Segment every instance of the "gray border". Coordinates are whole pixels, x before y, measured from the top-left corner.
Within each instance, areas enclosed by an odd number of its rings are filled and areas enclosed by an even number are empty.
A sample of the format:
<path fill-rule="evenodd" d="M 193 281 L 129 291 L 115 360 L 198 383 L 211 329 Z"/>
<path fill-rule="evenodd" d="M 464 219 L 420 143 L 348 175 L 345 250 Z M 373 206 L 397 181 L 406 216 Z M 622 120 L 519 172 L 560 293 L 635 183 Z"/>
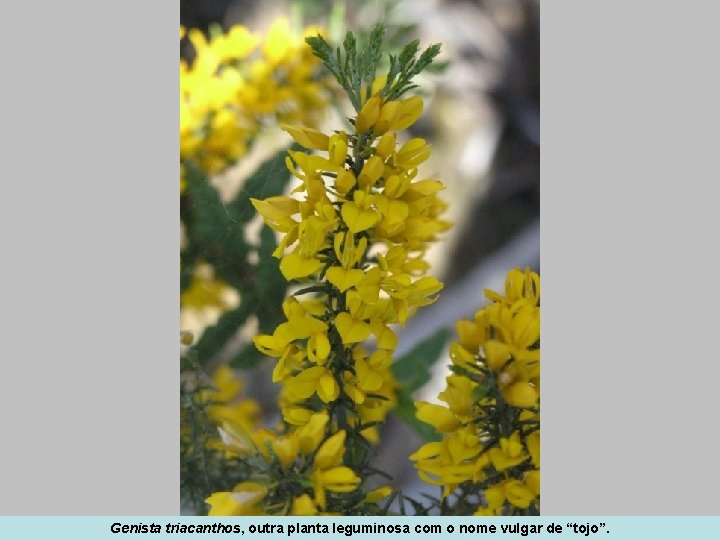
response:
<path fill-rule="evenodd" d="M 11 368 L 1 377 L 0 510 L 3 514 L 154 515 L 179 513 L 178 402 L 178 249 L 178 5 L 173 2 L 85 2 L 14 3 L 4 11 L 0 53 L 3 69 L 2 99 L 3 181 L 7 189 L 0 199 L 0 243 L 4 252 L 0 273 L 3 365 Z"/>
<path fill-rule="evenodd" d="M 542 375 L 542 509 L 544 515 L 697 515 L 718 513 L 720 470 L 713 460 L 720 452 L 716 423 L 719 368 L 716 342 L 720 293 L 714 270 L 720 220 L 712 184 L 717 178 L 718 79 L 716 54 L 720 47 L 715 4 L 708 2 L 581 2 L 566 0 L 542 2 L 542 278 L 543 282 Z"/>

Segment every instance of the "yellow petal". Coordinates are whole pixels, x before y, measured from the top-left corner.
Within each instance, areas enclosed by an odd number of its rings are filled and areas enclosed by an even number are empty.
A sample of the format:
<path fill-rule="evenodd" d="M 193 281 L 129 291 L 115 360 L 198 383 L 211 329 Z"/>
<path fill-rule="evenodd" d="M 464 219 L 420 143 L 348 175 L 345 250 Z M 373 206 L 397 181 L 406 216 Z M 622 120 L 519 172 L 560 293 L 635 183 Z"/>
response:
<path fill-rule="evenodd" d="M 358 114 L 355 124 L 356 129 L 358 133 L 364 133 L 373 127 L 380 115 L 382 100 L 379 96 L 374 96 L 365 103 Z"/>
<path fill-rule="evenodd" d="M 350 170 L 344 170 L 338 174 L 335 183 L 335 187 L 338 192 L 342 195 L 346 194 L 354 187 L 356 183 L 356 179 L 354 175 Z"/>
<path fill-rule="evenodd" d="M 330 161 L 337 166 L 343 166 L 345 162 L 348 148 L 347 139 L 347 135 L 344 131 L 331 136 L 329 139 L 328 149 L 327 149 L 330 156 Z"/>
<path fill-rule="evenodd" d="M 458 427 L 459 423 L 451 411 L 447 408 L 440 405 L 423 402 L 415 402 L 416 411 L 416 415 L 418 419 L 433 426 L 438 432 L 443 433 L 452 431 Z"/>
<path fill-rule="evenodd" d="M 326 273 L 327 280 L 338 288 L 339 292 L 344 292 L 350 288 L 358 285 L 365 275 L 364 271 L 360 269 L 354 269 L 346 270 L 341 267 L 330 267 Z"/>
<path fill-rule="evenodd" d="M 314 129 L 305 127 L 293 126 L 282 124 L 281 127 L 293 137 L 293 139 L 306 148 L 327 151 L 329 144 L 329 137 L 326 135 Z"/>
<path fill-rule="evenodd" d="M 391 129 L 392 129 L 400 110 L 400 103 L 397 101 L 391 101 L 384 104 L 380 110 L 380 114 L 375 123 L 374 130 L 374 135 L 382 135 Z"/>
<path fill-rule="evenodd" d="M 396 144 L 396 137 L 394 133 L 390 132 L 383 135 L 376 146 L 374 151 L 375 155 L 379 156 L 384 159 L 388 157 L 395 148 Z"/>
<path fill-rule="evenodd" d="M 292 515 L 299 516 L 313 516 L 318 514 L 318 510 L 315 504 L 308 494 L 304 494 L 293 499 L 292 510 L 291 509 Z"/>
<path fill-rule="evenodd" d="M 540 470 L 534 470 L 526 473 L 524 480 L 525 483 L 535 496 L 540 496 Z"/>
<path fill-rule="evenodd" d="M 382 159 L 377 156 L 371 156 L 365 163 L 358 177 L 359 183 L 362 188 L 366 188 L 369 186 L 373 186 L 382 175 L 385 167 Z"/>
<path fill-rule="evenodd" d="M 311 415 L 304 425 L 297 430 L 296 433 L 299 439 L 300 451 L 305 454 L 313 452 L 318 446 L 324 437 L 325 433 L 325 427 L 329 420 L 329 416 L 327 412 L 322 411 Z"/>
<path fill-rule="evenodd" d="M 319 270 L 322 266 L 322 262 L 314 258 L 306 258 L 297 253 L 290 253 L 282 258 L 280 265 L 280 270 L 287 281 L 308 276 Z"/>
<path fill-rule="evenodd" d="M 391 127 L 392 130 L 397 131 L 403 130 L 415 123 L 422 113 L 423 109 L 423 100 L 418 96 L 414 96 L 400 101 L 399 111 L 398 112 Z"/>
<path fill-rule="evenodd" d="M 358 343 L 364 341 L 370 335 L 371 329 L 370 325 L 361 320 L 354 319 L 349 313 L 343 312 L 336 317 L 335 324 L 344 344 Z"/>
<path fill-rule="evenodd" d="M 294 434 L 289 436 L 279 437 L 272 441 L 272 447 L 274 452 L 284 467 L 287 468 L 294 462 L 298 454 L 299 448 L 299 442 L 297 437 Z"/>
<path fill-rule="evenodd" d="M 530 383 L 524 382 L 520 382 L 513 384 L 504 391 L 504 397 L 510 405 L 521 408 L 526 408 L 535 407 L 538 405 L 539 393 Z"/>
<path fill-rule="evenodd" d="M 337 466 L 342 461 L 345 450 L 344 442 L 345 444 L 346 433 L 344 430 L 340 430 L 328 439 L 321 445 L 316 454 L 314 460 L 315 469 L 326 469 Z"/>
<path fill-rule="evenodd" d="M 352 202 L 346 202 L 342 207 L 341 213 L 343 220 L 347 225 L 351 232 L 358 233 L 368 229 L 372 227 L 376 224 L 378 217 L 377 213 L 371 209 L 362 209 Z"/>
<path fill-rule="evenodd" d="M 354 472 L 353 470 L 347 467 L 335 467 L 335 468 L 323 471 L 321 475 L 324 486 L 328 491 L 337 492 L 349 492 L 354 491 L 361 480 Z"/>
<path fill-rule="evenodd" d="M 522 509 L 528 508 L 535 497 L 533 492 L 521 482 L 517 480 L 512 480 L 508 482 L 505 490 L 505 494 L 508 500 L 512 505 Z"/>
<path fill-rule="evenodd" d="M 337 399 L 339 392 L 339 387 L 335 379 L 332 374 L 327 372 L 318 379 L 317 394 L 324 403 L 328 403 Z"/>
<path fill-rule="evenodd" d="M 307 350 L 308 356 L 311 360 L 319 364 L 323 364 L 328 357 L 330 350 L 330 344 L 326 334 L 324 333 L 319 333 L 310 337 Z"/>
<path fill-rule="evenodd" d="M 489 487 L 484 491 L 484 495 L 488 505 L 489 509 L 493 510 L 500 507 L 504 503 L 505 499 L 505 488 L 503 484 Z"/>
<path fill-rule="evenodd" d="M 372 503 L 377 502 L 382 499 L 388 497 L 392 492 L 392 488 L 389 486 L 384 486 L 369 492 L 366 496 L 365 501 Z"/>

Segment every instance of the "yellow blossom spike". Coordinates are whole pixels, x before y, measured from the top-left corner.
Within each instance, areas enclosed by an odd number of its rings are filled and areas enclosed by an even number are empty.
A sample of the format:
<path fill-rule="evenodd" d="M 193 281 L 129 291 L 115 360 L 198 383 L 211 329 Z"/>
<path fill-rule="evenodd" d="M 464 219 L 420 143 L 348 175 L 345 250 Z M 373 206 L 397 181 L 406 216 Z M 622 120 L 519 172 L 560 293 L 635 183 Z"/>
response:
<path fill-rule="evenodd" d="M 489 488 L 484 491 L 484 496 L 487 502 L 489 508 L 493 510 L 500 507 L 504 503 L 505 499 L 505 484 L 499 484 Z"/>

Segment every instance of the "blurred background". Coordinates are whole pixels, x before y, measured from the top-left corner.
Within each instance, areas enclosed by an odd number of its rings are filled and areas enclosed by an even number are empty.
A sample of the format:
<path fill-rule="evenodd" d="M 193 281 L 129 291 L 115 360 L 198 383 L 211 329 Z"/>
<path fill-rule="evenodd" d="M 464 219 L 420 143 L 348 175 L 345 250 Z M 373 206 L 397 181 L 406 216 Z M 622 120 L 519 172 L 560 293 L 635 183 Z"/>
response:
<path fill-rule="evenodd" d="M 540 163 L 539 62 L 539 2 L 535 0 L 407 0 L 329 1 L 180 0 L 181 26 L 211 35 L 221 29 L 226 32 L 238 24 L 262 35 L 278 17 L 287 17 L 293 29 L 313 25 L 327 29 L 329 39 L 339 42 L 347 29 L 360 32 L 383 20 L 387 26 L 386 41 L 391 52 L 417 37 L 422 49 L 437 41 L 443 45 L 436 67 L 417 81 L 426 104 L 422 118 L 408 130 L 407 137 L 424 137 L 432 146 L 432 157 L 421 166 L 421 176 L 441 179 L 448 187 L 442 194 L 449 206 L 447 217 L 455 225 L 430 251 L 431 272 L 446 284 L 438 302 L 422 309 L 399 333 L 398 358 L 412 349 L 416 344 L 442 328 L 451 328 L 459 318 L 470 318 L 484 303 L 483 288 L 502 290 L 504 277 L 509 268 L 529 266 L 539 272 L 539 167 Z M 414 497 L 428 487 L 420 482 L 407 456 L 423 443 L 415 429 L 392 415 L 382 429 L 377 466 L 393 474 L 393 484 Z M 264 161 L 291 142 L 278 128 L 264 131 L 241 160 L 210 178 L 222 201 L 230 205 L 245 188 L 248 176 Z M 220 322 L 224 312 L 236 305 L 243 293 L 231 288 L 217 292 L 206 281 L 204 290 L 194 291 L 195 301 L 183 301 L 180 328 L 199 336 Z M 225 328 L 223 347 L 208 347 L 207 367 L 231 360 L 237 366 L 249 359 L 248 339 L 259 327 L 247 322 Z M 273 362 L 254 358 L 248 362 L 246 394 L 257 401 L 273 423 L 272 403 L 276 394 L 269 377 Z M 444 350 L 434 365 L 431 380 L 413 393 L 415 398 L 434 402 L 447 374 L 447 354 Z M 350 109 L 342 100 L 319 119 L 319 128 L 333 129 Z M 191 63 L 196 52 L 187 38 L 181 40 L 181 57 Z M 217 267 L 192 264 L 193 275 L 218 273 Z M 261 225 L 256 219 L 248 221 L 249 234 L 257 235 Z M 215 301 L 197 301 L 198 293 Z M 187 277 L 183 295 L 193 285 Z M 184 217 L 182 235 L 187 235 L 187 221 Z"/>

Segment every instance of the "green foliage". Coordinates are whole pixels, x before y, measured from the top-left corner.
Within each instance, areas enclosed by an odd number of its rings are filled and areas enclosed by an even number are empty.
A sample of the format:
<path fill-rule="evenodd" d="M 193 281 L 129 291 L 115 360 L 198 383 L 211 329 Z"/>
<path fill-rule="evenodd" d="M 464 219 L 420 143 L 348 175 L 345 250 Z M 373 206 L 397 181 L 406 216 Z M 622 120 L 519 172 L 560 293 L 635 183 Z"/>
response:
<path fill-rule="evenodd" d="M 234 459 L 228 459 L 225 452 L 217 447 L 217 429 L 206 413 L 206 403 L 202 401 L 201 392 L 208 387 L 196 381 L 191 384 L 184 380 L 181 384 L 180 405 L 181 428 L 180 433 L 180 484 L 181 502 L 183 506 L 191 508 L 196 514 L 201 515 L 207 512 L 205 500 L 209 493 L 230 490 L 236 484 L 249 476 L 250 472 L 245 464 Z M 200 379 L 202 374 L 198 366 L 193 362 L 186 362 L 184 376 Z"/>
<path fill-rule="evenodd" d="M 249 198 L 262 198 L 283 193 L 290 176 L 284 162 L 286 154 L 285 149 L 264 162 L 246 181 L 237 196 L 227 204 L 223 203 L 217 191 L 202 171 L 191 163 L 185 163 L 187 188 L 181 200 L 181 219 L 185 226 L 187 243 L 181 253 L 181 288 L 186 289 L 190 284 L 197 265 L 202 261 L 211 265 L 217 277 L 237 290 L 241 300 L 239 305 L 223 314 L 216 324 L 207 328 L 184 357 L 182 365 L 181 405 L 181 502 L 198 514 L 207 513 L 205 499 L 210 493 L 230 490 L 236 484 L 250 475 L 247 465 L 227 458 L 224 452 L 217 450 L 217 428 L 207 415 L 200 393 L 211 384 L 202 370 L 227 344 L 251 316 L 256 316 L 261 330 L 270 332 L 282 319 L 281 304 L 286 292 L 287 285 L 271 255 L 276 246 L 274 233 L 266 226 L 262 228 L 258 245 L 253 245 L 246 240 L 244 228 L 256 214 Z M 251 342 L 231 360 L 235 366 L 250 367 L 262 357 Z M 257 262 L 250 262 L 253 252 Z"/>
<path fill-rule="evenodd" d="M 281 305 L 288 287 L 271 255 L 276 246 L 274 233 L 266 226 L 262 227 L 258 246 L 247 242 L 244 228 L 256 214 L 249 198 L 263 198 L 282 194 L 291 175 L 285 165 L 286 149 L 265 161 L 246 181 L 237 196 L 227 204 L 223 203 L 217 191 L 202 171 L 191 163 L 186 163 L 187 177 L 187 189 L 181 204 L 181 218 L 186 228 L 187 243 L 181 254 L 181 288 L 189 287 L 197 263 L 204 261 L 211 265 L 217 277 L 238 291 L 241 301 L 237 307 L 223 314 L 215 325 L 206 329 L 193 348 L 200 364 L 205 365 L 218 354 L 252 315 L 257 316 L 260 332 L 271 332 L 282 319 Z M 231 360 L 235 367 L 251 367 L 262 357 L 253 344 L 249 344 Z M 253 263 L 251 254 L 257 254 Z M 292 150 L 302 150 L 295 145 Z"/>
<path fill-rule="evenodd" d="M 432 367 L 438 360 L 451 335 L 448 329 L 443 328 L 418 344 L 409 352 L 393 364 L 392 368 L 394 376 L 401 386 L 397 396 L 398 404 L 394 412 L 409 425 L 426 441 L 435 441 L 440 440 L 440 436 L 431 426 L 420 421 L 416 418 L 414 405 L 412 397 L 412 393 L 430 381 Z"/>
<path fill-rule="evenodd" d="M 347 32 L 342 49 L 338 46 L 335 50 L 321 35 L 306 38 L 306 42 L 310 45 L 314 55 L 321 59 L 347 93 L 356 111 L 360 110 L 363 102 L 370 97 L 371 86 L 376 76 L 377 67 L 381 60 L 381 50 L 385 28 L 383 24 L 379 23 L 373 27 L 365 43 L 358 45 L 358 41 L 352 32 Z M 409 90 L 418 87 L 411 82 L 413 78 L 429 66 L 440 51 L 440 44 L 431 45 L 416 58 L 419 51 L 419 40 L 414 40 L 403 48 L 398 56 L 389 55 L 390 67 L 387 76 L 387 82 L 379 94 L 387 101 L 397 99 Z"/>
<path fill-rule="evenodd" d="M 418 86 L 412 83 L 412 79 L 430 65 L 435 57 L 439 54 L 441 45 L 439 44 L 434 44 L 430 46 L 422 53 L 418 59 L 415 58 L 419 49 L 419 40 L 414 40 L 403 49 L 399 56 L 390 55 L 390 68 L 385 86 L 380 92 L 380 95 L 389 101 L 396 99 L 409 90 L 416 88 Z"/>

